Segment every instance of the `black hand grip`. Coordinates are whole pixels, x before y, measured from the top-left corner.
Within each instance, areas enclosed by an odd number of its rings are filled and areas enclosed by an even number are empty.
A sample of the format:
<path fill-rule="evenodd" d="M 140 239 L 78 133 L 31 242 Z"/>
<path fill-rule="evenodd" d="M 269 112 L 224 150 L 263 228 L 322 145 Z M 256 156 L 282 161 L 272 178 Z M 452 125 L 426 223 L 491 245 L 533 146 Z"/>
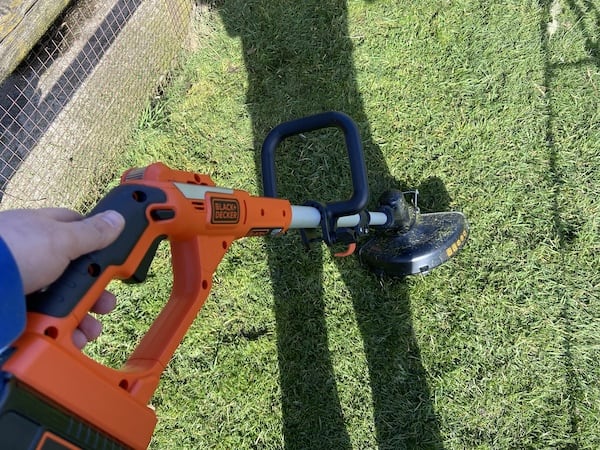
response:
<path fill-rule="evenodd" d="M 124 216 L 126 224 L 124 230 L 114 243 L 105 248 L 80 257 L 71 262 L 61 277 L 53 283 L 45 290 L 27 296 L 27 310 L 55 317 L 64 317 L 68 315 L 85 295 L 98 277 L 109 265 L 122 265 L 134 248 L 143 233 L 149 225 L 146 215 L 146 211 L 149 205 L 166 202 L 167 196 L 161 189 L 138 185 L 120 185 L 113 189 L 107 196 L 102 199 L 90 213 L 92 215 L 108 210 L 115 210 Z"/>
<path fill-rule="evenodd" d="M 272 129 L 265 139 L 262 149 L 261 158 L 263 185 L 264 195 L 268 197 L 277 197 L 275 165 L 275 151 L 279 144 L 285 139 L 291 136 L 330 127 L 340 128 L 344 134 L 350 163 L 353 191 L 351 198 L 347 200 L 328 203 L 327 208 L 328 215 L 332 217 L 339 217 L 358 213 L 365 208 L 368 201 L 368 185 L 366 168 L 359 131 L 353 120 L 346 114 L 333 111 L 318 114 L 283 123 Z"/>

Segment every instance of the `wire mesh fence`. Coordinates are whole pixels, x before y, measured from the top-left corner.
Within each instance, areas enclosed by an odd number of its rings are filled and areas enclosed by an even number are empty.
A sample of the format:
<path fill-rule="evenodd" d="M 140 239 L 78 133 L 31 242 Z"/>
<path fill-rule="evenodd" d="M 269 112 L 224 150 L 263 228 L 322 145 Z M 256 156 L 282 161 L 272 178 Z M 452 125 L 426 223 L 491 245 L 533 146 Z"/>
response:
<path fill-rule="evenodd" d="M 59 17 L 25 59 L 0 86 L 0 209 L 61 205 L 86 210 L 90 205 L 86 198 L 96 199 L 91 193 L 101 177 L 109 172 L 110 163 L 123 148 L 141 112 L 171 67 L 185 41 L 194 3 L 189 0 L 79 0 L 72 3 Z"/>

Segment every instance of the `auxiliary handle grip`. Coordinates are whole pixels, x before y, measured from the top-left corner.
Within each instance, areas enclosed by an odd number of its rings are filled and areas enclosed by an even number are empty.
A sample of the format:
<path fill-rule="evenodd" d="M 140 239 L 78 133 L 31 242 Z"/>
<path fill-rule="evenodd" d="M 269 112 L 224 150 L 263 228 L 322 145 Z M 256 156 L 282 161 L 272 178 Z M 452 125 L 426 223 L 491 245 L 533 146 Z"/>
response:
<path fill-rule="evenodd" d="M 263 187 L 264 197 L 277 197 L 275 165 L 275 151 L 279 144 L 285 139 L 291 136 L 324 128 L 337 127 L 343 131 L 350 164 L 353 189 L 352 196 L 347 200 L 328 203 L 325 207 L 329 222 L 333 218 L 338 218 L 342 216 L 357 214 L 364 209 L 368 201 L 368 185 L 366 168 L 360 135 L 357 126 L 349 116 L 343 113 L 332 111 L 318 114 L 283 123 L 272 129 L 265 139 L 262 149 L 261 156 Z"/>

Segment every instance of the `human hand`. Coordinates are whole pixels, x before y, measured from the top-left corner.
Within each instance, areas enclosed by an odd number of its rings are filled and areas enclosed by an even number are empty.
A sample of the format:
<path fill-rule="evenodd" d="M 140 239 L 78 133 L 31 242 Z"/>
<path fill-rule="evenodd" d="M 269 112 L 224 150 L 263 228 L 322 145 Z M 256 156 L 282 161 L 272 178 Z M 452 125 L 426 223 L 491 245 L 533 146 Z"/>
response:
<path fill-rule="evenodd" d="M 62 274 L 70 262 L 80 256 L 105 247 L 114 242 L 123 229 L 125 222 L 121 215 L 113 211 L 108 211 L 86 218 L 71 210 L 59 208 L 48 208 L 33 210 L 13 210 L 0 212 L 0 234 L 11 252 L 20 272 L 25 294 L 29 294 L 49 285 Z M 98 337 L 101 331 L 101 324 L 92 315 L 87 315 L 73 334 L 73 342 L 80 349 L 88 342 Z M 103 314 L 111 311 L 116 303 L 115 297 L 108 292 L 104 292 L 93 307 L 92 312 Z"/>

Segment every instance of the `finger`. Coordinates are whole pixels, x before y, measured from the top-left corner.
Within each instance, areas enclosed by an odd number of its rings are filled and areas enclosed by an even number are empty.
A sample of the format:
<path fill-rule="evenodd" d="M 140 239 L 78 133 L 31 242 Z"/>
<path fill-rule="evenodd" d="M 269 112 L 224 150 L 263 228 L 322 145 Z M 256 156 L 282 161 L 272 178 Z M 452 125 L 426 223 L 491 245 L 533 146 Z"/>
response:
<path fill-rule="evenodd" d="M 101 334 L 102 328 L 102 324 L 96 319 L 90 315 L 86 315 L 80 323 L 78 327 L 73 334 L 73 341 L 76 346 L 81 349 L 89 342 L 97 338 Z"/>
<path fill-rule="evenodd" d="M 69 252 L 72 259 L 87 253 L 104 248 L 114 241 L 120 234 L 124 227 L 125 223 L 124 217 L 115 211 L 105 211 L 105 212 L 77 221 L 69 223 L 69 233 L 70 239 Z"/>
<path fill-rule="evenodd" d="M 80 220 L 84 217 L 82 215 L 72 210 L 65 208 L 42 208 L 37 210 L 38 213 L 48 218 L 62 222 L 70 222 Z"/>
<path fill-rule="evenodd" d="M 116 304 L 116 297 L 111 293 L 107 291 L 104 291 L 94 305 L 91 310 L 92 312 L 100 314 L 106 314 L 110 312 L 115 308 Z"/>
<path fill-rule="evenodd" d="M 84 333 L 78 328 L 76 329 L 75 329 L 72 336 L 72 340 L 77 349 L 83 349 L 88 342 L 86 337 Z"/>

